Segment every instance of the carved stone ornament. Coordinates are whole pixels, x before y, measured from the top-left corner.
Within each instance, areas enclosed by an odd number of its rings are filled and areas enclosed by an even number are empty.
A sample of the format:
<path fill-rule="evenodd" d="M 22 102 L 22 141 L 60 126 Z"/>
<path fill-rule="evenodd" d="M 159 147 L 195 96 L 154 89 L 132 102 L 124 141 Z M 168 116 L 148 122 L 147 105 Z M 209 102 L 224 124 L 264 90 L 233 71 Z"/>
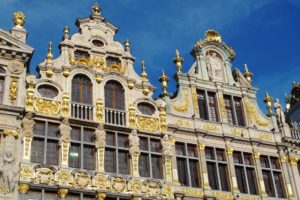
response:
<path fill-rule="evenodd" d="M 62 101 L 61 106 L 62 107 L 61 112 L 62 110 L 62 116 L 67 117 L 69 114 L 69 110 L 70 98 L 68 93 L 63 93 Z"/>
<path fill-rule="evenodd" d="M 110 187 L 110 183 L 108 179 L 106 178 L 104 174 L 97 174 L 97 175 L 93 177 L 92 181 L 92 185 L 98 189 L 103 190 L 105 190 Z"/>
<path fill-rule="evenodd" d="M 21 166 L 20 171 L 20 181 L 29 182 L 34 178 L 35 171 L 33 170 L 31 166 L 26 165 L 22 165 L 24 166 Z"/>
<path fill-rule="evenodd" d="M 126 190 L 126 180 L 124 178 L 118 177 L 113 177 L 111 180 L 111 185 L 113 190 L 116 192 L 120 193 Z"/>
<path fill-rule="evenodd" d="M 159 184 L 158 183 L 153 181 L 150 181 L 144 185 L 145 189 L 144 192 L 149 196 L 155 196 L 155 197 L 159 195 L 161 193 L 161 189 Z"/>
<path fill-rule="evenodd" d="M 129 180 L 128 186 L 128 190 L 133 192 L 134 193 L 138 194 L 142 193 L 142 185 L 140 181 L 141 180 L 131 180 L 130 182 Z"/>
<path fill-rule="evenodd" d="M 99 98 L 96 103 L 96 118 L 98 122 L 102 122 L 103 120 L 103 100 L 100 98 Z"/>
<path fill-rule="evenodd" d="M 63 199 L 67 197 L 68 193 L 68 189 L 66 188 L 59 188 L 58 192 L 59 196 L 59 197 Z"/>
<path fill-rule="evenodd" d="M 34 111 L 34 97 L 35 85 L 33 84 L 28 84 L 26 99 L 26 106 L 25 104 L 26 110 Z"/>
<path fill-rule="evenodd" d="M 23 12 L 17 12 L 13 14 L 13 19 L 14 23 L 16 26 L 17 27 L 22 27 L 24 25 L 25 21 L 25 14 L 24 16 Z"/>
<path fill-rule="evenodd" d="M 79 187 L 80 189 L 84 189 L 86 188 L 90 185 L 91 181 L 91 178 L 89 174 L 82 172 L 77 172 L 75 175 L 75 182 L 78 188 Z"/>
<path fill-rule="evenodd" d="M 184 90 L 183 95 L 183 102 L 179 105 L 178 105 L 174 102 L 172 103 L 172 107 L 175 111 L 180 112 L 184 112 L 188 111 L 189 107 L 189 95 L 188 90 Z"/>
<path fill-rule="evenodd" d="M 161 107 L 159 108 L 160 124 L 160 130 L 162 134 L 163 132 L 163 134 L 167 132 L 168 125 L 167 124 L 166 112 L 166 108 L 165 107 Z"/>
<path fill-rule="evenodd" d="M 173 198 L 173 194 L 174 190 L 173 192 L 173 186 L 171 185 L 164 185 L 162 189 L 162 195 L 166 196 L 167 198 L 171 198 L 172 199 Z"/>
<path fill-rule="evenodd" d="M 28 192 L 30 187 L 29 184 L 24 183 L 20 183 L 18 189 L 19 193 L 24 194 L 26 194 Z"/>
<path fill-rule="evenodd" d="M 33 135 L 33 128 L 35 124 L 35 123 L 33 119 L 33 114 L 30 112 L 28 112 L 24 118 L 22 120 L 21 125 L 22 123 L 23 135 L 25 137 L 32 137 Z"/>
<path fill-rule="evenodd" d="M 136 114 L 135 116 L 136 112 L 135 114 L 136 108 L 132 103 L 129 107 L 129 123 L 131 128 L 134 128 L 136 123 Z"/>
<path fill-rule="evenodd" d="M 197 90 L 195 86 L 192 86 L 191 88 L 192 94 L 192 98 L 194 110 L 195 115 L 197 113 L 199 113 L 198 100 L 197 94 Z"/>
<path fill-rule="evenodd" d="M 18 86 L 18 80 L 16 78 L 12 78 L 10 84 L 9 89 L 10 91 L 9 96 L 11 103 L 14 103 L 17 98 Z"/>
<path fill-rule="evenodd" d="M 101 147 L 105 147 L 106 139 L 106 133 L 104 129 L 103 124 L 99 124 L 96 130 L 95 131 L 94 136 L 95 140 L 95 144 L 96 148 L 97 149 Z"/>
<path fill-rule="evenodd" d="M 13 60 L 9 62 L 8 66 L 8 70 L 13 74 L 14 74 L 18 75 L 22 73 L 24 69 L 23 63 L 19 62 L 21 61 L 15 60 Z"/>
<path fill-rule="evenodd" d="M 70 126 L 67 118 L 64 118 L 62 122 L 59 127 L 60 135 L 60 142 L 65 143 L 70 143 L 71 139 L 71 128 L 72 130 L 71 126 Z"/>
<path fill-rule="evenodd" d="M 137 128 L 145 131 L 154 132 L 158 131 L 159 126 L 158 119 L 154 118 L 141 116 L 137 116 L 136 119 L 137 123 L 136 121 Z"/>
<path fill-rule="evenodd" d="M 39 168 L 36 170 L 36 174 L 34 179 L 34 183 L 39 184 L 43 184 L 52 185 L 56 182 L 54 180 L 55 178 L 54 173 L 51 169 L 47 168 Z"/>
<path fill-rule="evenodd" d="M 135 153 L 139 153 L 140 140 L 137 133 L 136 129 L 133 129 L 131 132 L 130 136 L 129 134 L 129 145 L 131 154 Z"/>
<path fill-rule="evenodd" d="M 35 101 L 35 107 L 36 111 L 43 114 L 52 115 L 57 115 L 59 113 L 60 109 L 60 102 L 56 101 L 37 98 Z"/>
<path fill-rule="evenodd" d="M 106 194 L 102 192 L 98 192 L 96 196 L 97 200 L 105 200 L 106 196 Z"/>
<path fill-rule="evenodd" d="M 55 179 L 59 185 L 69 185 L 73 183 L 73 177 L 71 173 L 69 171 L 65 170 L 62 170 L 58 171 L 55 175 Z"/>
<path fill-rule="evenodd" d="M 259 125 L 259 126 L 266 127 L 268 126 L 270 122 L 266 120 L 264 121 L 259 118 L 257 112 L 258 112 L 253 103 L 251 102 L 247 99 L 246 98 L 245 103 L 246 111 L 248 120 L 250 124 L 255 123 Z"/>
<path fill-rule="evenodd" d="M 164 156 L 169 156 L 170 158 L 173 154 L 172 149 L 172 144 L 169 139 L 169 136 L 166 134 L 165 134 L 162 141 L 162 145 L 163 147 L 162 152 Z"/>

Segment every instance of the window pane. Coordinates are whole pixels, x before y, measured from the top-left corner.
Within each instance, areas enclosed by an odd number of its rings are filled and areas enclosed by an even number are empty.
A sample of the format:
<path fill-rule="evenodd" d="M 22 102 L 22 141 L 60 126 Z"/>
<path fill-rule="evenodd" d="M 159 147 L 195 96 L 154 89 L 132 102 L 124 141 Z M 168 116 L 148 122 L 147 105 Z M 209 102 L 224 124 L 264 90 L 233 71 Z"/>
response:
<path fill-rule="evenodd" d="M 41 200 L 42 196 L 42 191 L 40 190 L 30 190 L 27 194 L 23 194 L 21 200 Z"/>
<path fill-rule="evenodd" d="M 110 132 L 107 132 L 106 135 L 106 145 L 113 146 L 115 146 L 115 134 Z"/>
<path fill-rule="evenodd" d="M 128 144 L 129 146 L 128 141 L 128 136 L 123 134 L 118 134 L 118 146 L 121 147 L 128 148 Z"/>
<path fill-rule="evenodd" d="M 254 168 L 248 168 L 246 169 L 247 175 L 249 188 L 250 190 L 250 194 L 256 195 L 258 194 L 256 180 L 255 182 L 256 178 L 255 172 Z"/>
<path fill-rule="evenodd" d="M 81 141 L 81 128 L 79 127 L 72 127 L 71 134 L 71 139 L 75 141 Z"/>
<path fill-rule="evenodd" d="M 214 190 L 218 190 L 219 188 L 217 173 L 216 164 L 211 162 L 207 162 L 207 165 L 208 175 L 210 187 Z"/>
<path fill-rule="evenodd" d="M 205 92 L 203 90 L 199 90 L 198 93 L 198 103 L 200 118 L 203 119 L 208 120 L 207 108 L 206 105 L 205 96 Z"/>
<path fill-rule="evenodd" d="M 161 179 L 162 177 L 162 170 L 161 166 L 162 166 L 161 160 L 161 156 L 152 155 L 151 160 L 152 166 L 152 170 L 153 178 Z"/>
<path fill-rule="evenodd" d="M 227 170 L 227 166 L 224 164 L 219 164 L 219 171 L 221 186 L 222 191 L 229 191 L 228 175 Z"/>
<path fill-rule="evenodd" d="M 222 149 L 216 149 L 217 159 L 219 161 L 226 161 L 225 154 L 224 150 Z"/>
<path fill-rule="evenodd" d="M 241 193 L 247 193 L 247 190 L 246 179 L 243 167 L 239 166 L 235 166 L 235 170 L 237 179 L 238 187 Z"/>
<path fill-rule="evenodd" d="M 269 157 L 263 156 L 260 157 L 261 167 L 264 168 L 270 168 L 269 161 L 268 162 L 268 158 Z"/>
<path fill-rule="evenodd" d="M 64 199 L 67 200 L 80 200 L 80 194 L 68 194 L 66 198 Z"/>
<path fill-rule="evenodd" d="M 277 197 L 282 198 L 286 197 L 284 196 L 283 185 L 282 176 L 280 172 L 274 172 L 274 180 L 277 193 Z"/>
<path fill-rule="evenodd" d="M 80 151 L 80 146 L 79 144 L 71 143 L 70 149 L 69 152 L 69 166 L 75 168 L 80 168 L 80 156 L 81 158 Z"/>
<path fill-rule="evenodd" d="M 182 143 L 177 143 L 175 144 L 176 154 L 179 155 L 186 155 L 185 152 L 185 145 Z"/>
<path fill-rule="evenodd" d="M 57 199 L 57 193 L 53 191 L 54 192 L 50 191 L 46 191 L 44 192 L 44 196 L 43 200 L 53 200 Z"/>
<path fill-rule="evenodd" d="M 193 157 L 197 157 L 197 150 L 196 145 L 187 144 L 189 145 L 187 145 L 188 151 L 188 156 Z"/>
<path fill-rule="evenodd" d="M 156 152 L 160 152 L 161 150 L 161 145 L 159 140 L 157 140 L 151 139 L 150 141 L 151 151 Z"/>
<path fill-rule="evenodd" d="M 253 165 L 252 155 L 249 153 L 244 153 L 244 161 L 246 165 Z"/>
<path fill-rule="evenodd" d="M 95 200 L 95 195 L 90 195 L 84 194 L 83 196 L 83 200 Z"/>
<path fill-rule="evenodd" d="M 116 159 L 115 150 L 106 148 L 105 151 L 105 171 L 108 172 L 116 173 Z"/>
<path fill-rule="evenodd" d="M 31 157 L 31 162 L 42 163 L 44 163 L 44 139 L 36 138 L 34 138 L 32 142 Z"/>
<path fill-rule="evenodd" d="M 57 126 L 57 124 L 49 123 L 48 122 L 48 126 L 47 135 L 50 137 L 55 137 L 57 138 L 59 134 L 58 124 Z"/>
<path fill-rule="evenodd" d="M 83 136 L 84 141 L 86 142 L 93 143 L 94 130 L 92 129 L 84 129 Z"/>
<path fill-rule="evenodd" d="M 121 174 L 129 174 L 129 161 L 128 156 L 129 158 L 129 153 L 126 151 L 120 151 L 118 152 L 118 156 L 119 172 Z"/>
<path fill-rule="evenodd" d="M 198 161 L 196 160 L 189 160 L 190 171 L 191 183 L 192 185 L 190 186 L 195 187 L 200 187 L 199 176 L 198 171 L 199 173 L 198 165 Z"/>
<path fill-rule="evenodd" d="M 271 160 L 271 164 L 273 169 L 280 169 L 280 164 L 279 166 L 278 158 L 271 157 L 270 160 Z"/>
<path fill-rule="evenodd" d="M 34 135 L 45 135 L 45 123 L 43 122 L 36 121 L 34 126 L 34 130 L 32 131 L 34 131 Z"/>
<path fill-rule="evenodd" d="M 243 163 L 242 159 L 241 152 L 235 152 L 233 153 L 234 163 L 242 164 Z"/>
<path fill-rule="evenodd" d="M 124 110 L 124 90 L 122 86 L 119 82 L 115 81 L 108 81 L 105 86 L 105 107 L 122 110 Z"/>
<path fill-rule="evenodd" d="M 237 119 L 237 125 L 240 126 L 245 126 L 245 124 L 243 114 L 242 103 L 241 98 L 235 97 L 234 100 L 235 108 Z"/>
<path fill-rule="evenodd" d="M 149 158 L 148 154 L 141 153 L 140 157 L 139 158 L 139 173 L 141 177 L 150 177 L 150 171 Z"/>
<path fill-rule="evenodd" d="M 46 158 L 46 164 L 53 165 L 58 165 L 58 154 L 59 156 L 58 148 L 58 141 L 53 140 L 49 140 L 47 141 Z"/>
<path fill-rule="evenodd" d="M 143 150 L 147 151 L 148 149 L 148 139 L 146 138 L 140 137 L 140 149 Z"/>
<path fill-rule="evenodd" d="M 4 102 L 3 101 L 3 97 L 4 87 L 4 81 L 1 77 L 0 82 L 0 103 Z"/>
<path fill-rule="evenodd" d="M 210 114 L 209 119 L 210 121 L 214 121 L 214 122 L 218 121 L 217 116 L 217 111 L 216 104 L 215 93 L 209 92 L 208 93 L 208 102 Z"/>
<path fill-rule="evenodd" d="M 233 124 L 234 120 L 233 121 L 233 116 L 231 102 L 231 98 L 230 96 L 224 95 L 224 101 L 225 107 L 226 117 L 229 124 Z"/>
<path fill-rule="evenodd" d="M 207 147 L 206 149 L 205 147 L 205 151 L 206 159 L 213 160 L 215 160 L 215 157 L 213 148 L 211 148 Z"/>
<path fill-rule="evenodd" d="M 85 145 L 83 151 L 83 168 L 86 169 L 92 170 L 95 169 L 95 159 L 94 155 L 95 151 L 93 146 L 89 146 Z"/>
<path fill-rule="evenodd" d="M 267 194 L 269 195 L 267 196 L 274 197 L 275 197 L 275 193 L 273 184 L 272 180 L 271 173 L 270 171 L 262 170 L 264 182 Z"/>
<path fill-rule="evenodd" d="M 188 181 L 188 175 L 186 163 L 186 159 L 182 158 L 177 158 L 177 163 L 178 175 L 179 181 L 182 186 L 189 186 Z"/>
<path fill-rule="evenodd" d="M 72 81 L 72 101 L 75 102 L 87 104 L 91 104 L 92 102 L 92 84 L 90 80 L 87 76 L 80 74 L 74 77 Z"/>

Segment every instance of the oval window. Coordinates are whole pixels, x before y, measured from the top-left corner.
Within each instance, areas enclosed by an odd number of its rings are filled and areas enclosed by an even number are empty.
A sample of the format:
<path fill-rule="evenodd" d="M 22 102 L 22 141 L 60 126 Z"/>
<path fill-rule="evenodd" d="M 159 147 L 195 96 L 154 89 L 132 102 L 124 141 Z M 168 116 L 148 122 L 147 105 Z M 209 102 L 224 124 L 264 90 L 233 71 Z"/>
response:
<path fill-rule="evenodd" d="M 142 102 L 138 104 L 137 107 L 137 108 L 142 114 L 147 115 L 153 115 L 155 112 L 155 108 L 154 106 L 150 104 L 145 102 Z"/>
<path fill-rule="evenodd" d="M 42 97 L 49 98 L 53 98 L 57 96 L 58 95 L 58 91 L 54 86 L 48 85 L 42 85 L 38 87 L 38 91 Z"/>
<path fill-rule="evenodd" d="M 92 42 L 93 45 L 97 47 L 103 47 L 104 45 L 104 43 L 100 40 L 96 39 L 95 38 Z"/>

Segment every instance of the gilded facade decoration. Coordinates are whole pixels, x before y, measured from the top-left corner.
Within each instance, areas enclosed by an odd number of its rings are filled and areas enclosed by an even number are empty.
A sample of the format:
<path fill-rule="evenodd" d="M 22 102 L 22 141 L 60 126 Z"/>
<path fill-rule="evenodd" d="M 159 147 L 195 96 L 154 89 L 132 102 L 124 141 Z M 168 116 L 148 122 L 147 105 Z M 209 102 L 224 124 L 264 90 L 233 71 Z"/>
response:
<path fill-rule="evenodd" d="M 18 189 L 19 193 L 24 194 L 26 194 L 28 192 L 30 187 L 29 184 L 24 183 L 20 183 Z"/>
<path fill-rule="evenodd" d="M 43 168 L 39 168 L 35 170 L 35 177 L 33 181 L 33 182 L 37 184 L 41 184 L 54 185 L 55 184 L 55 180 L 54 171 L 48 168 L 47 168 L 41 167 Z"/>
<path fill-rule="evenodd" d="M 74 177 L 74 181 L 76 186 L 81 189 L 87 189 L 87 188 L 91 183 L 91 176 L 88 174 L 84 172 L 76 172 Z"/>
<path fill-rule="evenodd" d="M 113 191 L 120 193 L 125 191 L 127 186 L 126 181 L 124 178 L 118 177 L 113 177 L 111 180 L 111 187 Z"/>
<path fill-rule="evenodd" d="M 223 97 L 223 95 L 221 94 L 219 94 L 219 102 L 221 113 L 222 119 L 225 120 L 226 120 L 226 116 L 225 103 Z"/>
<path fill-rule="evenodd" d="M 17 79 L 13 78 L 10 83 L 10 87 L 9 88 L 10 92 L 9 95 L 11 103 L 14 103 L 17 98 L 18 84 L 18 83 Z"/>
<path fill-rule="evenodd" d="M 141 181 L 137 179 L 134 179 L 128 182 L 128 191 L 132 191 L 133 193 L 138 194 L 142 193 L 142 185 Z"/>
<path fill-rule="evenodd" d="M 32 168 L 31 166 L 27 165 L 22 165 L 20 168 L 20 181 L 25 182 L 29 182 L 34 178 L 35 172 Z"/>
<path fill-rule="evenodd" d="M 106 189 L 110 188 L 110 181 L 106 178 L 104 174 L 97 174 L 97 175 L 93 177 L 92 181 L 92 185 L 98 189 L 102 190 L 106 190 Z"/>
<path fill-rule="evenodd" d="M 217 192 L 213 192 L 213 194 L 216 198 L 220 199 L 231 200 L 234 198 L 232 194 L 231 193 Z"/>
<path fill-rule="evenodd" d="M 219 127 L 215 125 L 211 124 L 203 124 L 203 129 L 209 131 L 215 132 L 219 131 Z"/>
<path fill-rule="evenodd" d="M 160 108 L 159 108 L 160 124 L 160 130 L 162 134 L 163 132 L 163 134 L 167 133 L 168 126 L 167 122 L 166 113 L 166 108 L 162 107 Z"/>
<path fill-rule="evenodd" d="M 139 154 L 140 153 L 136 152 L 131 155 L 132 157 L 132 164 L 133 176 L 139 176 L 138 162 L 139 160 Z"/>
<path fill-rule="evenodd" d="M 177 119 L 175 122 L 176 125 L 186 127 L 191 127 L 192 126 L 192 122 L 188 120 Z"/>
<path fill-rule="evenodd" d="M 34 109 L 34 94 L 35 86 L 33 84 L 29 84 L 29 85 L 27 89 L 26 102 L 26 110 L 28 110 L 33 111 Z"/>
<path fill-rule="evenodd" d="M 66 188 L 59 188 L 58 195 L 59 193 L 59 197 L 63 199 L 67 197 L 68 193 L 68 189 Z"/>
<path fill-rule="evenodd" d="M 231 134 L 241 137 L 243 137 L 245 135 L 244 130 L 240 129 L 232 129 L 230 130 Z"/>
<path fill-rule="evenodd" d="M 150 117 L 141 116 L 137 116 L 136 119 L 136 125 L 138 129 L 151 132 L 157 132 L 159 127 L 159 124 L 158 119 Z"/>
<path fill-rule="evenodd" d="M 25 23 L 25 16 L 23 12 L 17 12 L 13 14 L 13 18 L 14 24 L 18 27 L 22 27 Z"/>
<path fill-rule="evenodd" d="M 250 124 L 254 123 L 254 122 L 261 126 L 265 127 L 269 125 L 269 121 L 263 121 L 258 117 L 257 110 L 256 110 L 254 105 L 253 104 L 253 103 L 248 100 L 246 100 L 245 103 L 246 108 L 247 116 L 248 119 Z"/>
<path fill-rule="evenodd" d="M 290 156 L 289 158 L 289 162 L 292 166 L 296 166 L 298 162 L 299 158 L 298 160 L 298 157 L 294 156 Z"/>
<path fill-rule="evenodd" d="M 192 98 L 193 103 L 194 111 L 195 114 L 199 113 L 198 100 L 197 94 L 197 90 L 195 86 L 191 86 Z"/>
<path fill-rule="evenodd" d="M 181 105 L 177 105 L 175 102 L 173 103 L 172 104 L 173 109 L 177 111 L 178 112 L 184 112 L 188 111 L 189 107 L 189 94 L 188 90 L 184 90 L 183 95 L 183 101 Z"/>
<path fill-rule="evenodd" d="M 158 183 L 153 181 L 149 181 L 149 182 L 144 184 L 144 191 L 147 196 L 154 197 L 160 196 L 161 192 L 161 188 L 159 184 Z"/>
<path fill-rule="evenodd" d="M 272 141 L 273 137 L 273 135 L 269 133 L 260 133 L 259 136 L 259 138 L 263 140 Z"/>
<path fill-rule="evenodd" d="M 55 178 L 56 182 L 60 185 L 65 185 L 67 186 L 73 184 L 73 177 L 71 173 L 67 170 L 62 170 L 58 171 L 55 175 Z"/>
<path fill-rule="evenodd" d="M 63 93 L 61 106 L 62 116 L 67 117 L 69 116 L 70 102 L 70 100 L 69 93 Z"/>
<path fill-rule="evenodd" d="M 185 194 L 186 196 L 197 197 L 203 197 L 204 194 L 202 189 L 199 189 L 187 187 L 182 187 L 181 190 L 181 192 Z"/>
<path fill-rule="evenodd" d="M 106 194 L 101 192 L 98 192 L 96 196 L 97 198 L 97 200 L 105 200 L 106 196 Z"/>
<path fill-rule="evenodd" d="M 103 122 L 103 101 L 102 99 L 98 99 L 96 103 L 96 118 L 98 122 Z"/>
<path fill-rule="evenodd" d="M 136 123 L 136 118 L 135 114 L 136 108 L 133 104 L 129 106 L 129 124 L 131 128 L 134 128 Z"/>
<path fill-rule="evenodd" d="M 52 100 L 48 100 L 39 98 L 36 98 L 35 103 L 35 110 L 39 113 L 50 115 L 57 115 L 60 111 L 60 102 Z"/>

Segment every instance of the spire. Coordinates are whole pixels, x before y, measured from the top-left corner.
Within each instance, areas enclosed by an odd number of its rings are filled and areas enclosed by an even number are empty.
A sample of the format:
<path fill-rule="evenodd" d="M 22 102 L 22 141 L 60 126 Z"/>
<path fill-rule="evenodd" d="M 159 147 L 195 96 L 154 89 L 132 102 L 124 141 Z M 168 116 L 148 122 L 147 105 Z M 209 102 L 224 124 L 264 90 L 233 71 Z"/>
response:
<path fill-rule="evenodd" d="M 49 65 L 53 64 L 53 60 L 52 47 L 52 43 L 50 40 L 48 47 L 48 52 L 46 58 L 46 64 Z"/>
<path fill-rule="evenodd" d="M 245 66 L 244 71 L 244 77 L 247 79 L 248 83 L 252 84 L 252 81 L 253 73 L 250 72 L 248 68 L 247 64 L 243 65 Z"/>
<path fill-rule="evenodd" d="M 130 52 L 131 48 L 130 50 L 130 43 L 128 39 L 126 39 L 126 41 L 124 43 L 125 47 L 125 51 L 126 51 Z"/>
<path fill-rule="evenodd" d="M 64 34 L 63 39 L 66 40 L 64 39 L 69 39 L 69 30 L 68 26 L 65 26 L 64 30 Z"/>
<path fill-rule="evenodd" d="M 272 106 L 273 98 L 269 96 L 268 92 L 266 92 L 264 100 L 264 103 L 266 103 L 266 106 L 269 112 L 270 115 L 272 112 Z"/>
<path fill-rule="evenodd" d="M 173 61 L 174 64 L 176 64 L 177 72 L 180 73 L 181 73 L 182 68 L 182 64 L 184 60 L 181 56 L 180 58 L 180 54 L 177 48 L 176 50 L 176 55 Z"/>
<path fill-rule="evenodd" d="M 170 78 L 166 76 L 164 71 L 163 69 L 162 74 L 159 79 L 159 80 L 162 84 L 163 95 L 164 94 L 168 93 L 167 92 L 168 84 L 167 86 L 169 79 Z"/>
<path fill-rule="evenodd" d="M 145 63 L 144 61 L 141 62 L 142 68 L 142 75 L 141 73 L 142 78 L 144 81 L 147 80 L 148 77 L 147 76 L 146 70 Z"/>
<path fill-rule="evenodd" d="M 94 16 L 97 15 L 95 16 L 100 16 L 101 12 L 101 9 L 97 1 L 92 7 L 91 10 L 92 15 Z"/>

